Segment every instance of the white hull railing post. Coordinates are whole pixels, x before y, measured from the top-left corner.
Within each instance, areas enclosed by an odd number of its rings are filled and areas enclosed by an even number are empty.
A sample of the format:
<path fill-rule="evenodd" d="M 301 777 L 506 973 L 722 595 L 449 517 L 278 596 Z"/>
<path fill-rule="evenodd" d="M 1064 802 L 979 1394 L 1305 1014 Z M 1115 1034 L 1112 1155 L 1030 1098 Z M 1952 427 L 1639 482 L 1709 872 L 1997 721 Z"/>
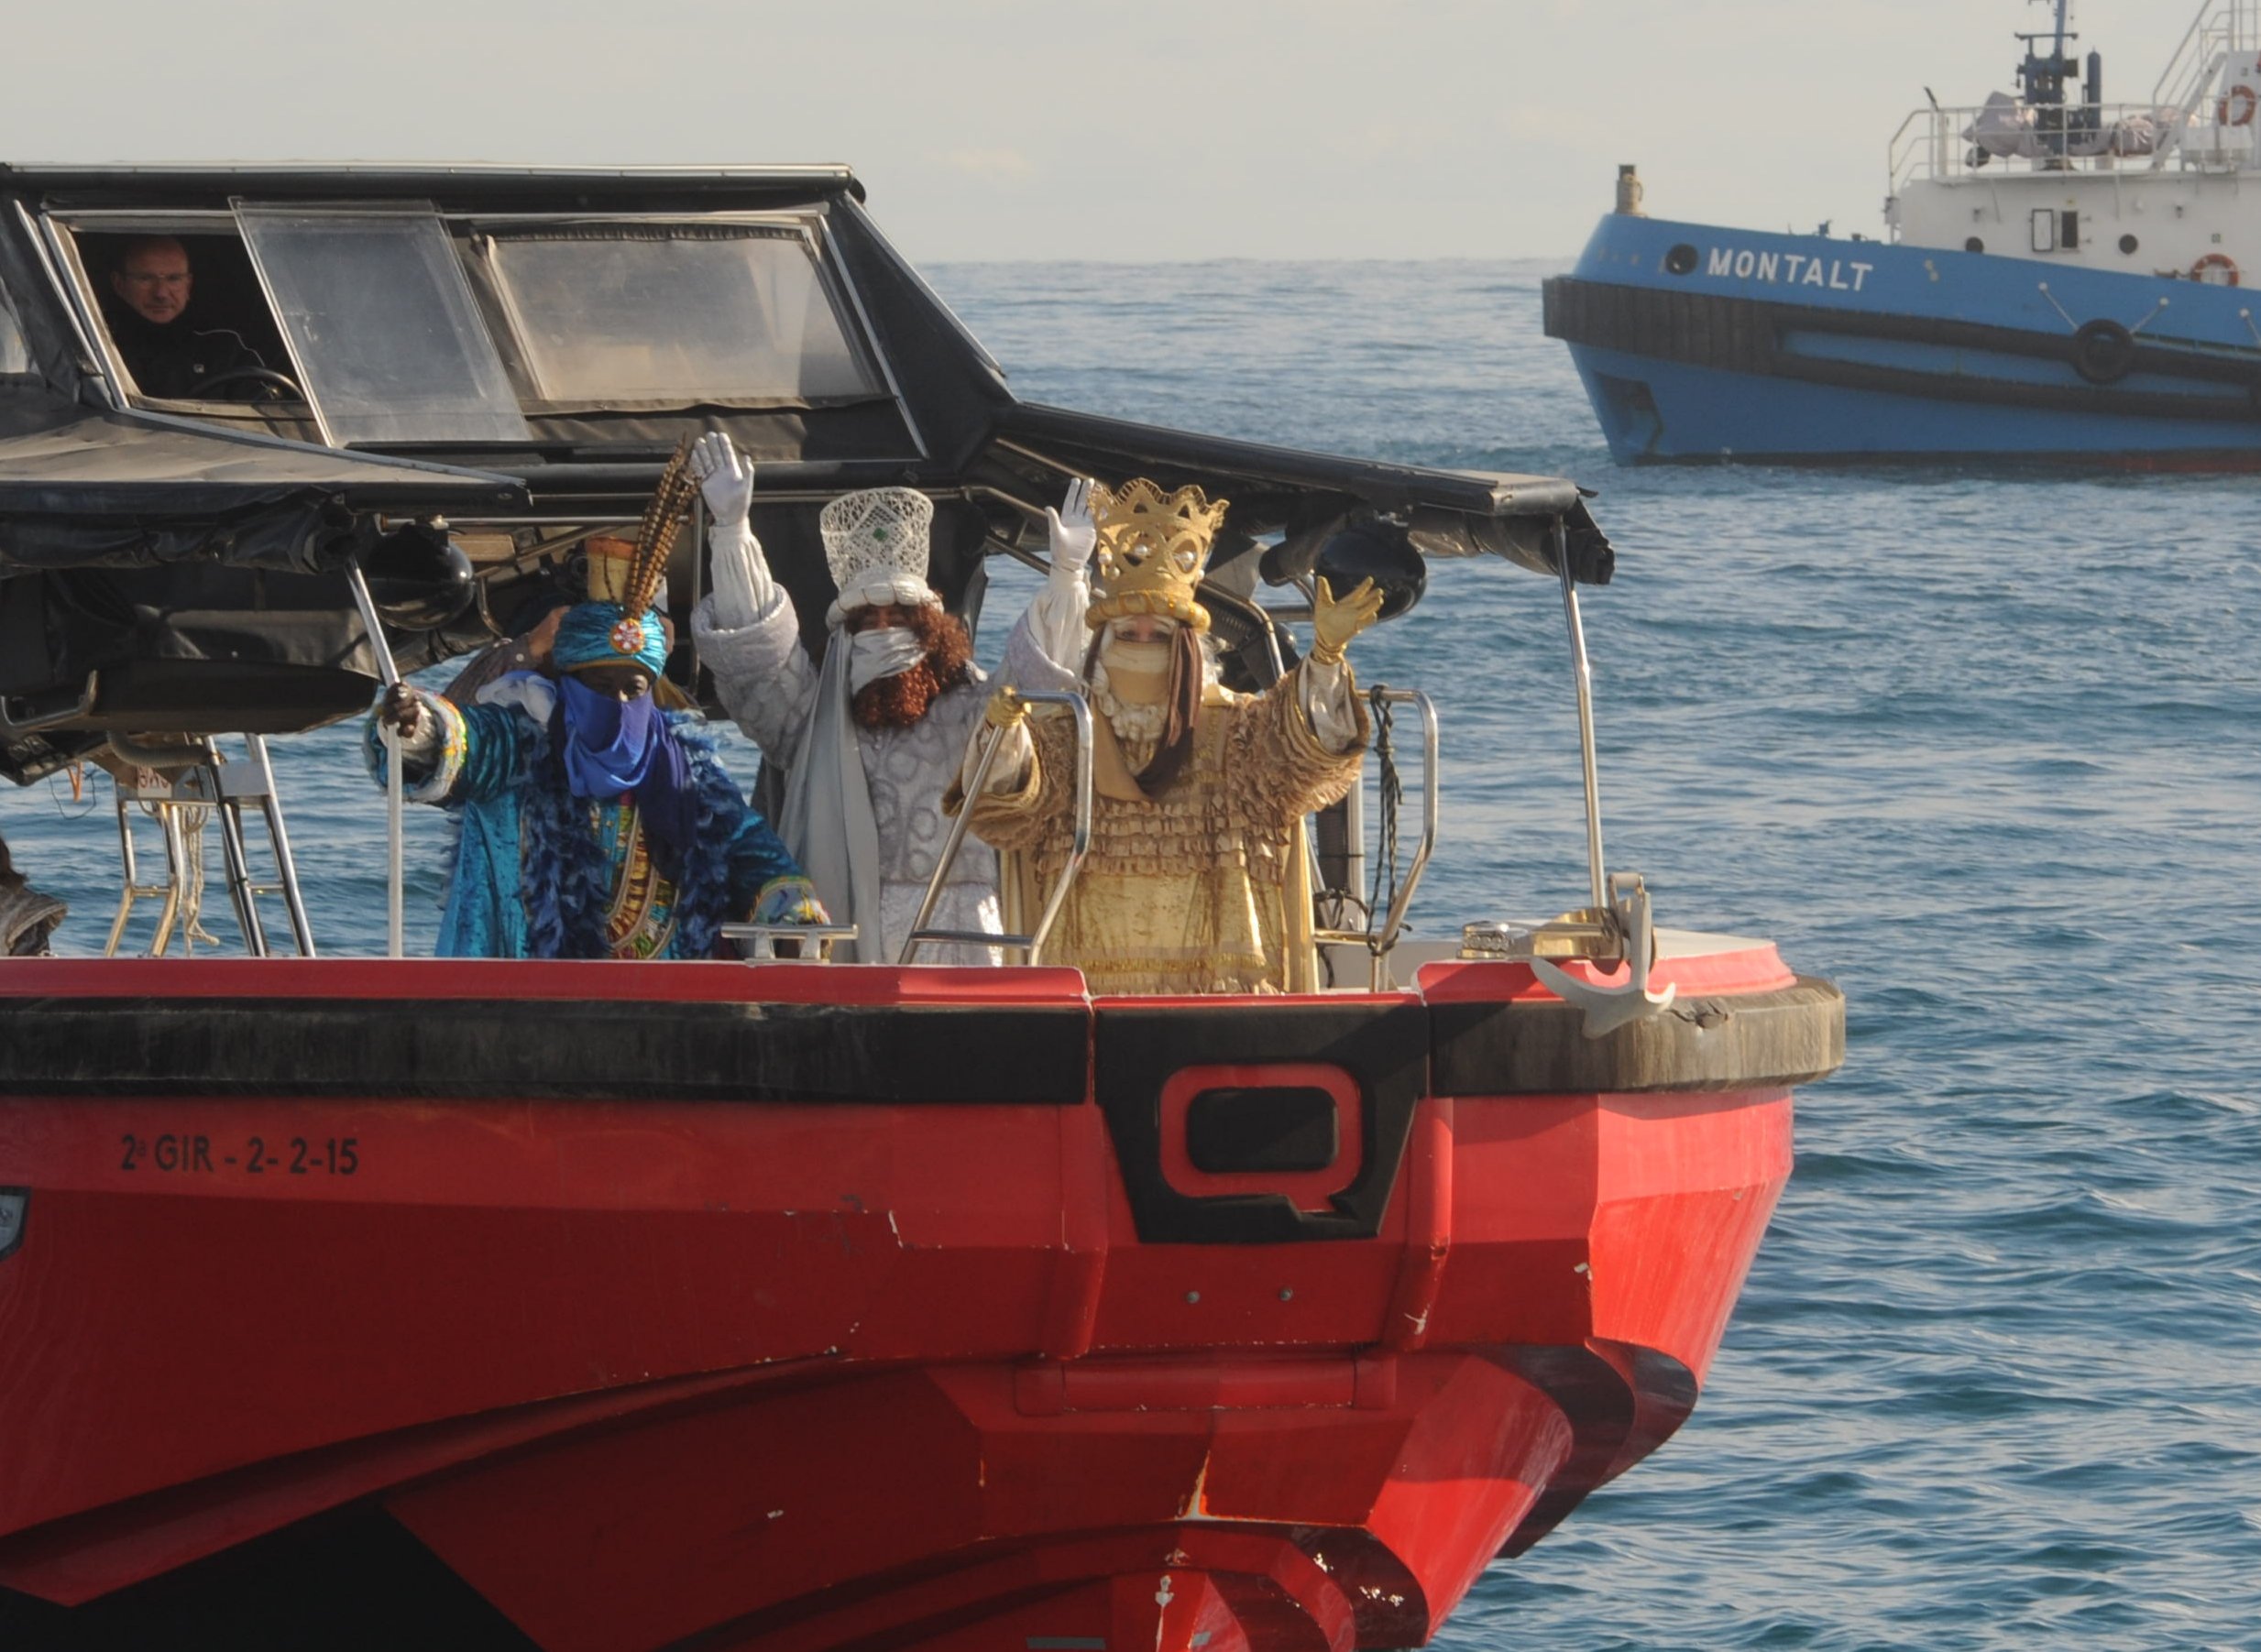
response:
<path fill-rule="evenodd" d="M 397 732 L 379 717 L 379 732 L 386 760 L 388 855 L 388 957 L 404 957 L 404 796 L 401 742 Z M 347 563 L 346 575 L 374 653 L 383 685 L 389 690 L 401 682 L 362 570 L 357 563 Z"/>

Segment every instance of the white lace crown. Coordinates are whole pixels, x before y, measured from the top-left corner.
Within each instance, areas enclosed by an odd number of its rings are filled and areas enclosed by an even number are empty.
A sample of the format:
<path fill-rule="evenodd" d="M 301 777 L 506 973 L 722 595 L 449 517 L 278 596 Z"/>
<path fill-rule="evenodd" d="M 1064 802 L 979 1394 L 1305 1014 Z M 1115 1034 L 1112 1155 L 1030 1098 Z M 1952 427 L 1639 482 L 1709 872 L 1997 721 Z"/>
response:
<path fill-rule="evenodd" d="M 829 568 L 840 594 L 831 618 L 879 603 L 916 604 L 939 602 L 927 583 L 934 509 L 930 498 L 914 489 L 889 487 L 851 492 L 829 501 L 821 511 L 819 525 Z"/>

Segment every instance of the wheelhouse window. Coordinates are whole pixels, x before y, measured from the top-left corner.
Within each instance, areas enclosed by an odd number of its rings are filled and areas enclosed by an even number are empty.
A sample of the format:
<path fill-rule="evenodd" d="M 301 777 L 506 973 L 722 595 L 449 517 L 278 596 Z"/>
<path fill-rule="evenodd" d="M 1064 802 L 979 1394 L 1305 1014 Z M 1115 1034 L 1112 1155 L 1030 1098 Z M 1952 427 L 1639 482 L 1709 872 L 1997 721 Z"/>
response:
<path fill-rule="evenodd" d="M 479 315 L 447 231 L 428 209 L 356 210 L 237 204 L 237 217 L 328 436 L 335 443 L 524 442 L 528 433 L 511 385 Z"/>
<path fill-rule="evenodd" d="M 479 226 L 471 236 L 472 262 L 506 322 L 529 412 L 717 406 L 807 406 L 886 394 L 826 275 L 811 232 L 800 224 L 579 224 Z"/>
<path fill-rule="evenodd" d="M 184 219 L 147 223 L 121 230 L 84 229 L 75 236 L 75 253 L 83 268 L 96 319 L 134 393 L 144 399 L 178 402 L 300 405 L 290 360 L 245 244 L 225 215 L 213 214 L 227 227 L 214 230 L 207 221 Z"/>

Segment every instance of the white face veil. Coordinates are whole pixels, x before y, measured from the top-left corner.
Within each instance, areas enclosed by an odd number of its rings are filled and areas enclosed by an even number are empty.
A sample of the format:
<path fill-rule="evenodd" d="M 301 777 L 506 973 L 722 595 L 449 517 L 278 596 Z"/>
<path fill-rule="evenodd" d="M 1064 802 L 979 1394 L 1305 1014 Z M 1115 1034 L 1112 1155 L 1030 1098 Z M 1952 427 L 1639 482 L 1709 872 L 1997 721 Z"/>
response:
<path fill-rule="evenodd" d="M 900 625 L 858 632 L 847 638 L 849 656 L 849 692 L 851 699 L 873 683 L 909 672 L 926 659 L 926 645 L 916 629 Z M 836 633 L 832 646 L 838 649 L 841 640 Z"/>

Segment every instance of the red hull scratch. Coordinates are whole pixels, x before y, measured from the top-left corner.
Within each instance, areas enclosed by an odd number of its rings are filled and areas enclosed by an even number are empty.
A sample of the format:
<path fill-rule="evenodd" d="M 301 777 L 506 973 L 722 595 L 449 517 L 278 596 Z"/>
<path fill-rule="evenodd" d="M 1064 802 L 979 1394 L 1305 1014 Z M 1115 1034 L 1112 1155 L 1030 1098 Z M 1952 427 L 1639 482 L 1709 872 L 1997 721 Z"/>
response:
<path fill-rule="evenodd" d="M 1425 1641 L 1496 1554 L 1521 1548 L 1669 1435 L 1693 1403 L 1792 1160 L 1789 1092 L 1766 1088 L 1692 1093 L 1423 1096 L 1374 1236 L 1296 1244 L 1142 1242 L 1115 1146 L 1096 1106 L 184 1095 L 0 1097 L 0 1186 L 31 1189 L 24 1241 L 0 1278 L 0 1587 L 72 1606 L 332 1508 L 372 1499 L 540 1646 L 564 1652 L 701 1647 L 1391 1647 Z M 104 965 L 0 969 L 0 998 L 532 999 L 673 981 L 669 1000 L 739 1002 L 756 971 L 328 964 L 278 968 Z M 870 1003 L 1081 1005 L 1076 977 L 1054 971 L 759 971 L 764 1003 L 837 1001 L 849 979 Z M 1770 946 L 1691 963 L 1687 992 L 1767 991 L 1786 979 Z M 1431 983 L 1432 997 L 1501 990 L 1498 969 Z M 285 1162 L 247 1171 L 253 1143 Z"/>

